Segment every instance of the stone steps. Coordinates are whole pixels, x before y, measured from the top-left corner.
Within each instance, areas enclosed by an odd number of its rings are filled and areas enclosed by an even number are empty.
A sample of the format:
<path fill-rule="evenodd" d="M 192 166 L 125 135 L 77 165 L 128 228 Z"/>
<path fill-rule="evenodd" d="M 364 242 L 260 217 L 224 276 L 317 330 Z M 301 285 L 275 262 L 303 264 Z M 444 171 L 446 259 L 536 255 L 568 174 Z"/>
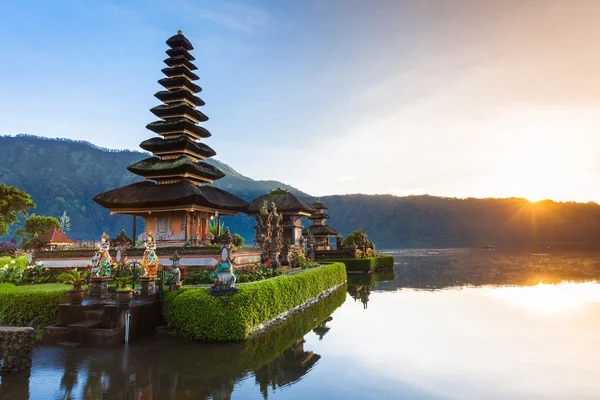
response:
<path fill-rule="evenodd" d="M 101 310 L 84 310 L 85 320 L 96 321 L 102 321 L 103 316 L 104 312 L 103 309 L 99 309 Z"/>
<path fill-rule="evenodd" d="M 100 327 L 101 321 L 93 320 L 85 320 L 80 322 L 74 323 L 67 325 L 68 328 L 73 329 L 91 329 Z"/>

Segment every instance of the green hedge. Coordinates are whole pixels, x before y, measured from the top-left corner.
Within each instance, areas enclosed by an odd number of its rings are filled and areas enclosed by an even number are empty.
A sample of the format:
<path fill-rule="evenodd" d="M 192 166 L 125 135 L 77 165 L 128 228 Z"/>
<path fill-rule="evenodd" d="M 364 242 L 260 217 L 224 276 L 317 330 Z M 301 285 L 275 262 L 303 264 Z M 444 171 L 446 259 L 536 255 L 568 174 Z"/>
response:
<path fill-rule="evenodd" d="M 341 262 L 345 264 L 347 272 L 360 272 L 369 273 L 374 271 L 378 271 L 390 269 L 393 269 L 395 261 L 394 256 L 388 255 L 380 255 L 376 257 L 365 258 L 349 259 L 345 259 L 327 260 L 333 262 Z"/>
<path fill-rule="evenodd" d="M 0 325 L 7 324 L 13 326 L 24 326 L 31 322 L 37 327 L 42 327 L 54 324 L 57 318 L 59 305 L 68 302 L 67 290 L 63 289 L 47 289 L 42 286 L 37 290 L 34 285 L 30 286 L 18 287 L 12 284 L 0 284 Z"/>
<path fill-rule="evenodd" d="M 333 263 L 313 270 L 309 270 L 293 275 L 287 275 L 239 286 L 239 291 L 236 295 L 225 298 L 210 296 L 208 288 L 184 288 L 165 295 L 167 306 L 165 316 L 170 332 L 180 337 L 199 340 L 218 341 L 240 340 L 245 339 L 260 325 L 322 293 L 323 291 L 346 281 L 346 272 L 343 263 Z"/>

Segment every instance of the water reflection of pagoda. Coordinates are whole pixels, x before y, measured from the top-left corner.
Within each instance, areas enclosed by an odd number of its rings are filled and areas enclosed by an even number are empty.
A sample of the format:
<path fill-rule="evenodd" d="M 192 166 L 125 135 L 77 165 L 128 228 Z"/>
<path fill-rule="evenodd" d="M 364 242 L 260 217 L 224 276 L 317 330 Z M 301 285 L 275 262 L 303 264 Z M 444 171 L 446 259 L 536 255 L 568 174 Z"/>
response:
<path fill-rule="evenodd" d="M 143 217 L 146 231 L 138 238 L 144 241 L 147 231 L 154 232 L 158 241 L 164 244 L 181 244 L 185 241 L 204 242 L 208 233 L 209 221 L 216 215 L 236 215 L 238 211 L 244 211 L 249 204 L 236 196 L 210 185 L 216 180 L 224 177 L 224 173 L 202 160 L 216 155 L 215 151 L 199 140 L 211 136 L 210 132 L 198 124 L 208 120 L 207 116 L 195 108 L 206 104 L 196 94 L 202 89 L 192 81 L 200 79 L 193 71 L 198 68 L 191 62 L 196 59 L 188 52 L 194 48 L 180 30 L 166 42 L 170 49 L 166 51 L 168 57 L 164 62 L 169 66 L 161 71 L 167 76 L 157 82 L 166 88 L 154 95 L 165 104 L 154 107 L 150 111 L 162 120 L 149 123 L 146 127 L 160 136 L 141 142 L 140 147 L 153 153 L 153 157 L 147 158 L 128 167 L 129 172 L 145 177 L 144 181 L 102 193 L 94 197 L 94 201 L 110 210 L 112 214 L 124 214 Z"/>
<path fill-rule="evenodd" d="M 285 350 L 281 355 L 261 368 L 255 371 L 255 379 L 265 400 L 268 396 L 268 390 L 269 386 L 274 390 L 280 387 L 290 385 L 300 380 L 317 362 L 322 357 L 310 351 L 305 351 L 304 347 L 305 339 L 299 339 L 290 348 Z"/>

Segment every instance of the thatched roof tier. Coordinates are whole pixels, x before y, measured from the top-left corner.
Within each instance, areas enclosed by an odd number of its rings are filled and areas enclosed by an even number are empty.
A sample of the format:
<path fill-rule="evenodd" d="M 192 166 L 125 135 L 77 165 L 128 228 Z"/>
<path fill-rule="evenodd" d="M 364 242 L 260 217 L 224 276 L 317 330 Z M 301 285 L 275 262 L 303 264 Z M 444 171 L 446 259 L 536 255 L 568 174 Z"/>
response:
<path fill-rule="evenodd" d="M 285 214 L 300 215 L 306 215 L 306 216 L 314 214 L 316 211 L 308 202 L 288 192 L 281 193 L 272 193 L 263 195 L 249 203 L 248 214 L 259 214 L 265 201 L 267 201 L 268 211 L 272 211 L 272 204 L 274 201 L 278 212 Z"/>
<path fill-rule="evenodd" d="M 166 121 L 156 121 L 147 125 L 146 128 L 160 135 L 162 135 L 168 138 L 188 134 L 196 138 L 206 138 L 211 136 L 211 133 L 206 129 L 193 123 L 193 122 L 185 118 L 171 118 Z"/>
<path fill-rule="evenodd" d="M 171 57 L 164 60 L 163 61 L 164 63 L 170 67 L 182 66 L 182 65 L 186 67 L 190 70 L 193 71 L 193 70 L 197 70 L 197 67 L 185 57 L 181 56 L 176 56 L 178 57 Z"/>
<path fill-rule="evenodd" d="M 144 181 L 136 183 L 100 194 L 93 198 L 95 202 L 115 213 L 135 213 L 147 211 L 174 210 L 178 209 L 193 210 L 203 207 L 234 212 L 246 210 L 248 203 L 234 195 L 212 186 L 198 186 L 186 180 L 182 180 L 176 183 L 160 185 L 150 181 Z"/>
<path fill-rule="evenodd" d="M 179 32 L 175 35 L 169 38 L 166 42 L 167 45 L 172 48 L 176 48 L 181 47 L 188 51 L 194 49 L 190 41 L 184 36 L 182 31 L 177 31 Z"/>
<path fill-rule="evenodd" d="M 157 92 L 154 96 L 165 103 L 186 102 L 195 106 L 204 106 L 205 102 L 200 98 L 196 96 L 187 90 L 183 89 L 176 89 L 178 90 L 168 91 L 166 90 Z"/>
<path fill-rule="evenodd" d="M 183 57 L 189 61 L 194 61 L 195 57 L 188 52 L 185 48 L 181 47 L 175 47 L 177 48 L 172 48 L 167 50 L 166 52 L 168 56 L 172 58 L 179 57 Z"/>
<path fill-rule="evenodd" d="M 152 108 L 150 111 L 154 114 L 160 118 L 164 119 L 175 118 L 188 118 L 195 122 L 204 122 L 208 120 L 207 116 L 185 102 L 181 102 L 177 103 L 173 103 L 165 105 L 160 105 Z"/>
<path fill-rule="evenodd" d="M 321 220 L 330 219 L 330 216 L 322 212 L 318 212 L 308 217 L 311 220 L 316 221 Z"/>
<path fill-rule="evenodd" d="M 70 238 L 63 233 L 59 231 L 55 226 L 54 228 L 39 238 L 40 241 L 52 245 L 58 245 L 75 243 L 75 241 Z"/>
<path fill-rule="evenodd" d="M 196 158 L 207 158 L 216 155 L 215 151 L 204 143 L 196 142 L 185 136 L 181 136 L 174 139 L 165 139 L 158 137 L 152 138 L 145 141 L 140 144 L 141 148 L 150 152 L 156 155 L 188 154 Z"/>
<path fill-rule="evenodd" d="M 169 78 L 165 78 L 158 80 L 158 83 L 167 89 L 170 90 L 185 88 L 193 93 L 198 93 L 202 90 L 201 87 L 195 84 L 185 77 L 179 76 L 180 77 Z"/>
<path fill-rule="evenodd" d="M 164 68 L 160 71 L 162 72 L 168 77 L 184 76 L 191 80 L 197 80 L 200 78 L 199 77 L 184 66 L 178 66 L 174 67 L 170 67 Z"/>
<path fill-rule="evenodd" d="M 225 176 L 223 172 L 211 165 L 204 162 L 195 162 L 186 156 L 181 156 L 176 159 L 163 160 L 157 157 L 151 157 L 133 164 L 126 168 L 131 172 L 149 179 L 163 179 L 175 177 L 183 177 L 196 178 L 196 180 L 211 182 L 222 178 Z"/>
<path fill-rule="evenodd" d="M 312 204 L 313 208 L 315 208 L 317 210 L 327 210 L 327 209 L 326 205 L 317 200 L 316 202 Z"/>
<path fill-rule="evenodd" d="M 317 237 L 320 236 L 336 236 L 340 233 L 339 232 L 333 228 L 327 225 L 311 225 L 311 226 L 304 228 L 302 232 L 303 235 L 307 235 L 309 231 L 310 232 L 311 232 L 313 236 Z"/>

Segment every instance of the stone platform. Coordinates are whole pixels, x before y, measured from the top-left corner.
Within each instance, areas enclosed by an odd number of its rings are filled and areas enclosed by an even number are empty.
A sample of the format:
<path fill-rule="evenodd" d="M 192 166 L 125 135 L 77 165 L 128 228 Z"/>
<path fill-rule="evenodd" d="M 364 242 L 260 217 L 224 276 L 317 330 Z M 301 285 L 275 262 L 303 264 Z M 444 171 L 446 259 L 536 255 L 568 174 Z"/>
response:
<path fill-rule="evenodd" d="M 35 342 L 35 330 L 30 327 L 0 327 L 0 362 L 0 376 L 10 373 L 30 369 L 32 362 L 32 353 Z"/>
<path fill-rule="evenodd" d="M 72 346 L 78 344 L 93 346 L 114 346 L 125 342 L 125 326 L 126 312 L 130 311 L 130 322 L 129 341 L 139 339 L 148 334 L 154 333 L 157 326 L 161 324 L 161 303 L 155 298 L 141 300 L 135 299 L 128 305 L 120 305 L 113 301 L 85 301 L 80 305 L 63 304 L 59 306 L 57 324 L 44 328 L 43 339 L 43 345 L 58 345 L 62 343 L 68 343 Z"/>

